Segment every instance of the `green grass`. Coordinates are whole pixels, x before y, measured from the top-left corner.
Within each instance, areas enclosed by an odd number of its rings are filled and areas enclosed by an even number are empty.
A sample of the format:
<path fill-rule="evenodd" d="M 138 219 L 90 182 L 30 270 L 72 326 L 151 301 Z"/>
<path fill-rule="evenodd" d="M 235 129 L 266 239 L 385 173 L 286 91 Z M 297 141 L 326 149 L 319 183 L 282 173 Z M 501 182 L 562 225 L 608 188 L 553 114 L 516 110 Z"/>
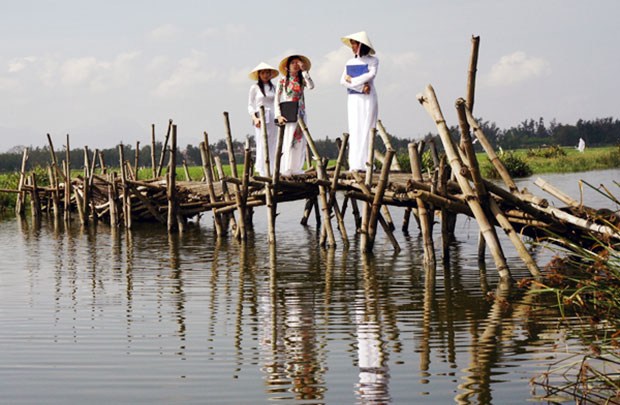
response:
<path fill-rule="evenodd" d="M 620 148 L 613 146 L 609 147 L 593 148 L 588 148 L 582 153 L 573 148 L 563 148 L 567 155 L 555 158 L 533 157 L 527 157 L 527 150 L 523 149 L 514 150 L 515 155 L 523 158 L 533 171 L 533 174 L 548 173 L 561 173 L 578 172 L 616 168 L 620 167 Z M 490 167 L 490 163 L 486 157 L 486 153 L 478 153 L 477 156 L 480 163 L 481 171 L 484 172 Z"/>

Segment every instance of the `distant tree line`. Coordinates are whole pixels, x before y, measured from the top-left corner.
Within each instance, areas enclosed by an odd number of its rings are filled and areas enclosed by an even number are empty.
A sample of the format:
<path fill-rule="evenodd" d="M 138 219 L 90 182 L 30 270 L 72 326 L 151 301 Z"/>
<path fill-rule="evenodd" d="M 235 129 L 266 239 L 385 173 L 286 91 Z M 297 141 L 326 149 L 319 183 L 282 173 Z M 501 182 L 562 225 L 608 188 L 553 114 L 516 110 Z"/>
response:
<path fill-rule="evenodd" d="M 501 129 L 494 123 L 478 118 L 478 123 L 486 136 L 495 149 L 501 146 L 504 150 L 519 149 L 528 149 L 553 145 L 568 146 L 576 146 L 582 137 L 588 146 L 605 146 L 618 144 L 620 140 L 620 120 L 609 117 L 590 120 L 578 120 L 575 125 L 559 124 L 553 119 L 547 126 L 542 118 L 526 120 L 515 127 Z M 22 158 L 23 146 L 16 146 L 7 152 L 0 154 L 0 172 L 9 172 L 19 170 Z M 48 146 L 31 148 L 29 152 L 28 167 L 47 166 L 51 160 Z M 180 148 L 181 157 L 177 161 L 180 165 L 184 159 L 189 166 L 201 165 L 201 157 L 199 145 L 188 144 L 184 149 Z M 315 143 L 321 156 L 334 159 L 338 156 L 338 148 L 335 139 L 329 139 L 326 135 L 325 139 L 316 139 Z M 102 150 L 105 164 L 110 167 L 119 167 L 119 147 Z M 220 157 L 223 164 L 228 164 L 228 153 L 225 139 L 210 145 L 212 153 Z M 151 144 L 140 147 L 139 155 L 139 167 L 151 167 Z M 84 163 L 84 149 L 71 149 L 70 154 L 71 168 L 81 168 Z M 406 151 L 408 144 L 415 139 L 394 137 L 390 134 L 391 143 L 398 152 Z M 237 162 L 242 163 L 245 142 L 233 141 L 233 147 Z M 125 158 L 134 164 L 135 158 L 135 147 L 129 144 L 123 145 Z M 460 131 L 457 125 L 449 128 L 453 140 L 460 139 Z M 156 162 L 159 163 L 163 142 L 156 142 L 155 146 Z M 428 133 L 422 138 L 426 141 L 439 137 L 436 133 Z M 56 150 L 58 159 L 62 161 L 65 157 L 65 150 Z M 379 150 L 385 151 L 378 135 L 375 144 Z M 253 149 L 255 144 L 253 135 L 248 135 L 250 144 Z M 437 140 L 436 144 L 440 152 L 442 151 L 441 142 Z M 475 147 L 478 152 L 482 150 L 480 144 L 476 142 Z"/>

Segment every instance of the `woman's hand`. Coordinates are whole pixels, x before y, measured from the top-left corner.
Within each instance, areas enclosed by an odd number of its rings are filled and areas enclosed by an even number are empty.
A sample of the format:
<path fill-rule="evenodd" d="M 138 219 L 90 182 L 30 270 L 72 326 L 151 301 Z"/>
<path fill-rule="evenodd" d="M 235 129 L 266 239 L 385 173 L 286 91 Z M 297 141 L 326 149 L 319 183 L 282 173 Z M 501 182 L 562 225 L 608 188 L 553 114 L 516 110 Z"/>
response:
<path fill-rule="evenodd" d="M 287 122 L 286 118 L 282 116 L 278 116 L 277 119 L 279 125 L 282 125 L 286 123 Z"/>
<path fill-rule="evenodd" d="M 369 84 L 364 84 L 363 91 L 364 94 L 369 94 L 371 90 L 371 88 Z"/>
<path fill-rule="evenodd" d="M 253 116 L 253 119 L 254 125 L 256 128 L 260 128 L 261 122 L 259 118 L 255 116 Z"/>
<path fill-rule="evenodd" d="M 352 77 L 350 75 L 346 75 L 345 77 L 345 81 L 348 83 L 352 83 L 351 82 Z"/>

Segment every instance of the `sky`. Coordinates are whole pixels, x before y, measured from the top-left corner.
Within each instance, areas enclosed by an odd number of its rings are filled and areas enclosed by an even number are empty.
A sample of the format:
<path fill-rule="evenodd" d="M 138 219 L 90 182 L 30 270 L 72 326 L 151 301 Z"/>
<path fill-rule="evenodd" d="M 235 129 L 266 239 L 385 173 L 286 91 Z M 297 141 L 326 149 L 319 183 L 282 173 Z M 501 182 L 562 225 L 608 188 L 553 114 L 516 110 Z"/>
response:
<path fill-rule="evenodd" d="M 309 129 L 315 139 L 335 138 L 347 131 L 346 90 L 338 83 L 350 51 L 339 38 L 365 29 L 381 61 L 375 84 L 379 99 L 379 117 L 388 131 L 397 137 L 418 139 L 437 128 L 415 97 L 429 84 L 433 85 L 448 125 L 457 125 L 454 100 L 465 97 L 472 35 L 480 36 L 474 115 L 506 129 L 530 118 L 567 124 L 603 117 L 618 118 L 620 59 L 620 0 L 527 0 L 343 1 L 244 1 L 74 0 L 58 1 L 0 0 L 0 153 L 20 145 L 45 146 L 48 132 L 59 150 L 70 133 L 71 148 L 110 148 L 119 143 L 150 145 L 152 123 L 158 140 L 163 141 L 169 118 L 177 125 L 179 147 L 198 144 L 206 130 L 212 143 L 225 137 L 223 111 L 229 112 L 233 138 L 242 141 L 253 131 L 247 109 L 250 72 L 261 60 L 275 66 L 288 54 L 301 53 L 313 62 L 310 72 L 316 87 L 305 94 Z"/>

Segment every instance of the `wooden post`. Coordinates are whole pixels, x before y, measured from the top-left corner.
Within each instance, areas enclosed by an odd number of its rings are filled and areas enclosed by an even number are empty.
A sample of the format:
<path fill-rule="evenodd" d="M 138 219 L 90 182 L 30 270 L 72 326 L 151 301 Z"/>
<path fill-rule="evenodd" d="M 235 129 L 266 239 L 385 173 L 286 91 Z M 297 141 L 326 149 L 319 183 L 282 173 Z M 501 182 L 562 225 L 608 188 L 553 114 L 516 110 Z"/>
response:
<path fill-rule="evenodd" d="M 225 231 L 228 227 L 228 222 L 232 222 L 232 228 L 236 231 L 237 226 L 234 214 L 227 214 L 222 217 L 222 227 Z M 233 200 L 229 192 L 227 182 L 220 180 L 221 182 L 222 193 L 224 197 L 224 201 L 229 202 Z M 219 156 L 214 156 L 214 158 L 219 178 L 223 180 L 225 176 L 222 164 Z"/>
<path fill-rule="evenodd" d="M 84 167 L 83 192 L 83 213 L 87 224 L 88 222 L 90 202 L 90 196 L 91 192 L 89 180 L 92 176 L 91 172 L 90 157 L 88 147 L 84 145 Z"/>
<path fill-rule="evenodd" d="M 386 150 L 393 149 L 394 149 L 389 138 L 388 134 L 383 125 L 380 119 L 377 122 L 377 126 L 380 135 L 386 148 Z M 391 170 L 396 171 L 402 171 L 402 169 L 398 161 L 398 159 L 393 159 L 391 166 Z"/>
<path fill-rule="evenodd" d="M 368 190 L 372 190 L 372 181 L 374 161 L 374 144 L 375 134 L 376 129 L 373 128 L 371 131 L 369 143 L 369 153 L 365 178 L 365 182 L 364 183 Z M 371 206 L 370 202 L 366 201 L 364 205 L 363 214 L 361 237 L 360 239 L 362 247 L 368 246 L 368 224 L 370 213 Z"/>
<path fill-rule="evenodd" d="M 185 159 L 183 159 L 182 162 L 184 170 L 186 181 L 192 181 L 191 177 L 190 176 L 189 172 Z"/>
<path fill-rule="evenodd" d="M 270 184 L 266 184 L 264 189 L 267 208 L 268 234 L 268 240 L 270 244 L 274 244 L 276 241 L 275 222 L 276 218 L 274 206 L 274 198 Z M 261 132 L 265 158 L 265 165 L 267 177 L 271 177 L 272 174 L 270 165 L 268 136 L 266 128 L 266 123 L 264 106 L 261 106 L 259 110 L 259 115 L 261 128 Z"/>
<path fill-rule="evenodd" d="M 151 156 L 152 174 L 153 178 L 157 178 L 156 154 L 155 147 L 156 147 L 155 136 L 155 124 L 151 124 Z"/>
<path fill-rule="evenodd" d="M 67 134 L 66 139 L 66 149 L 65 172 L 65 197 L 64 206 L 65 210 L 64 214 L 64 218 L 66 222 L 70 222 L 70 206 L 72 186 L 71 184 L 70 163 L 70 151 L 69 134 Z"/>
<path fill-rule="evenodd" d="M 171 132 L 172 124 L 173 120 L 169 119 L 168 127 L 164 143 L 162 147 L 159 164 L 158 167 L 155 178 L 156 177 L 160 177 L 161 176 L 161 172 L 163 168 L 167 146 Z"/>
<path fill-rule="evenodd" d="M 234 150 L 228 112 L 223 112 L 226 132 L 226 142 L 228 151 L 230 168 L 232 177 L 238 178 L 235 155 L 234 157 Z M 240 238 L 245 239 L 246 231 L 246 222 L 245 213 L 241 205 L 241 198 L 239 185 L 233 182 L 233 187 L 239 215 L 239 220 L 237 224 L 238 226 L 235 235 L 238 240 Z"/>
<path fill-rule="evenodd" d="M 348 143 L 349 133 L 343 133 L 343 141 L 339 151 L 336 165 L 333 174 L 332 184 L 330 190 L 328 205 L 329 210 L 333 209 L 335 213 L 340 233 L 346 248 L 349 244 L 349 242 L 343 217 L 339 208 L 336 197 L 336 193 L 342 165 L 344 161 L 344 152 Z"/>
<path fill-rule="evenodd" d="M 31 187 L 32 185 L 31 197 L 32 215 L 37 218 L 41 217 L 41 204 L 38 190 L 36 177 L 36 173 L 33 172 L 31 175 Z"/>
<path fill-rule="evenodd" d="M 24 185 L 25 176 L 26 164 L 28 157 L 28 149 L 29 148 L 25 147 L 23 152 L 22 161 L 20 172 L 20 176 L 18 184 L 18 189 L 19 193 L 17 196 L 16 202 L 15 211 L 17 215 L 22 215 L 24 211 L 23 206 L 25 202 L 25 192 L 21 191 Z"/>
<path fill-rule="evenodd" d="M 424 253 L 424 258 L 425 268 L 436 268 L 436 260 L 434 248 L 434 244 L 432 234 L 432 222 L 427 209 L 426 203 L 420 198 L 416 198 L 417 208 L 421 231 L 423 239 Z M 412 179 L 418 181 L 423 181 L 422 177 L 420 157 L 416 143 L 409 143 L 408 148 L 411 166 Z"/>
<path fill-rule="evenodd" d="M 56 218 L 58 218 L 60 213 L 59 207 L 58 184 L 56 174 L 54 169 L 52 166 L 48 166 L 48 174 L 50 185 L 52 188 L 52 204 L 54 216 Z"/>
<path fill-rule="evenodd" d="M 125 228 L 131 229 L 131 204 L 127 186 L 127 176 L 125 164 L 123 143 L 119 144 L 119 156 L 120 164 L 121 180 L 123 197 L 122 198 L 122 208 Z"/>
<path fill-rule="evenodd" d="M 395 250 L 400 252 L 400 247 L 397 241 L 394 236 L 392 231 L 383 217 L 380 212 L 378 215 L 378 220 L 384 231 L 387 235 Z M 351 174 L 357 182 L 362 192 L 368 199 L 372 199 L 373 197 L 371 192 L 366 186 L 358 173 L 352 171 Z M 352 198 L 350 202 L 355 202 L 356 200 Z"/>
<path fill-rule="evenodd" d="M 203 165 L 203 171 L 207 186 L 209 197 L 211 203 L 217 201 L 216 195 L 214 189 L 212 175 L 211 171 L 208 164 L 208 156 L 206 147 L 207 137 L 206 131 L 204 134 L 205 138 L 205 142 L 200 143 L 201 156 Z M 221 218 L 220 214 L 216 214 L 215 209 L 211 209 L 213 217 L 214 224 L 217 236 L 220 237 L 224 236 L 225 231 L 222 227 Z"/>
<path fill-rule="evenodd" d="M 107 169 L 105 163 L 102 151 L 99 151 L 98 154 L 99 159 L 101 168 L 102 170 L 102 174 L 104 174 L 104 176 L 107 172 Z"/>
<path fill-rule="evenodd" d="M 140 145 L 140 141 L 136 141 L 135 157 L 134 162 L 134 170 L 135 168 L 134 176 L 134 180 L 139 180 L 139 163 Z"/>
<path fill-rule="evenodd" d="M 386 153 L 385 159 L 375 194 L 369 218 L 368 231 L 367 246 L 362 248 L 367 252 L 372 252 L 377 230 L 377 226 L 378 216 L 382 203 L 383 196 L 387 185 L 391 166 L 391 162 L 396 152 L 392 149 L 388 149 Z"/>
<path fill-rule="evenodd" d="M 440 109 L 434 90 L 429 84 L 426 88 L 426 97 L 420 94 L 417 97 L 419 101 L 424 107 L 435 122 L 453 172 L 463 193 L 466 197 L 467 202 L 471 209 L 488 244 L 496 265 L 499 275 L 502 280 L 510 280 L 510 272 L 494 229 L 489 222 L 480 203 L 475 196 L 469 183 L 463 175 L 463 166 L 455 146 L 450 136 L 448 128 Z"/>
<path fill-rule="evenodd" d="M 250 174 L 250 170 L 253 164 L 252 161 L 249 139 L 246 143 L 244 154 L 244 169 L 241 188 L 240 209 L 244 214 L 244 218 L 248 219 L 248 214 L 246 205 L 248 194 L 248 186 Z M 247 240 L 247 233 L 242 233 L 240 236 L 241 240 L 243 241 Z M 247 223 L 244 225 L 248 225 Z M 244 228 L 247 229 L 247 227 Z"/>
<path fill-rule="evenodd" d="M 469 68 L 468 72 L 467 91 L 467 99 L 466 104 L 468 109 L 473 112 L 475 86 L 477 67 L 478 53 L 479 49 L 480 37 L 478 36 L 472 36 L 472 48 Z"/>
<path fill-rule="evenodd" d="M 115 228 L 118 224 L 118 215 L 116 201 L 117 194 L 116 185 L 116 174 L 117 173 L 113 172 L 107 175 L 108 179 L 108 201 L 109 205 L 110 227 Z"/>
<path fill-rule="evenodd" d="M 323 217 L 323 222 L 327 233 L 328 247 L 335 247 L 336 245 L 330 218 L 328 204 L 326 187 L 320 183 L 319 188 Z M 319 154 L 315 144 L 303 119 L 299 117 L 298 121 L 304 135 L 317 163 L 316 170 L 317 168 L 317 177 L 321 180 L 328 180 Z"/>
<path fill-rule="evenodd" d="M 169 164 L 169 169 L 167 172 L 167 189 L 168 209 L 167 226 L 168 232 L 177 229 L 177 226 L 183 226 L 177 222 L 176 203 L 176 161 L 177 125 L 172 125 L 171 150 Z"/>

